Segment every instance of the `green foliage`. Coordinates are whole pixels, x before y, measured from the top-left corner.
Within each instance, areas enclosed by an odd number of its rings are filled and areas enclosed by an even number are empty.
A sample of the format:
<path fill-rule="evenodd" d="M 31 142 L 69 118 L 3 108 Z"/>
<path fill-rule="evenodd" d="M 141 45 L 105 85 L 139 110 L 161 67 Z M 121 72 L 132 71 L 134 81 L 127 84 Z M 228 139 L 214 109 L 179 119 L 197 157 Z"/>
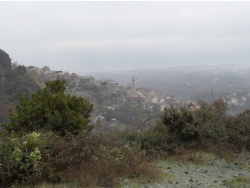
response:
<path fill-rule="evenodd" d="M 227 118 L 226 123 L 226 128 L 228 129 L 229 139 L 228 137 L 229 142 L 236 146 L 237 149 L 241 151 L 242 151 L 245 149 L 246 149 L 250 150 L 250 110 L 245 110 L 245 111 L 237 115 Z"/>
<path fill-rule="evenodd" d="M 67 132 L 72 132 L 70 133 L 76 134 L 83 129 L 88 129 L 92 128 L 88 125 L 90 121 L 90 114 L 92 110 L 93 106 L 83 98 L 64 94 L 65 87 L 64 86 L 64 81 L 56 80 L 57 81 L 47 82 L 45 88 L 32 95 L 31 100 L 26 96 L 21 95 L 20 100 L 20 104 L 16 108 L 16 113 L 11 112 L 10 119 L 10 123 L 3 126 L 9 131 L 26 132 L 30 132 L 38 130 L 47 131 L 52 131 L 62 136 Z"/>
<path fill-rule="evenodd" d="M 214 148 L 214 149 L 223 147 L 224 149 L 236 152 L 239 152 L 250 149 L 250 109 L 240 114 L 232 116 L 226 116 L 227 104 L 221 99 L 216 99 L 213 103 L 209 104 L 201 102 L 200 104 L 200 108 L 193 111 L 189 110 L 187 107 L 175 108 L 173 106 L 169 109 L 165 109 L 160 119 L 162 124 L 157 124 L 145 132 L 141 133 L 133 131 L 125 133 L 122 136 L 128 143 L 138 147 L 142 150 L 146 151 L 149 156 L 158 156 L 165 153 L 178 153 L 184 150 L 182 149 L 199 148 Z"/>
<path fill-rule="evenodd" d="M 37 170 L 41 161 L 41 153 L 39 148 L 40 140 L 40 134 L 35 132 L 26 135 L 21 137 L 15 136 L 16 137 L 11 136 L 7 137 L 1 135 L 0 146 L 0 151 L 1 149 L 0 156 L 0 187 L 16 181 L 22 181 L 33 173 Z"/>
<path fill-rule="evenodd" d="M 219 142 L 226 141 L 228 138 L 228 132 L 224 122 L 226 117 L 227 104 L 221 99 L 216 99 L 212 104 L 208 104 L 203 102 L 200 103 L 200 109 L 193 113 L 198 122 L 201 126 L 201 132 L 203 140 L 203 141 L 208 142 L 212 142 L 221 141 Z"/>
<path fill-rule="evenodd" d="M 8 54 L 4 51 L 0 49 L 0 66 L 1 70 L 6 69 L 10 69 L 12 66 L 11 60 Z"/>
<path fill-rule="evenodd" d="M 150 128 L 146 131 L 145 132 L 129 131 L 124 132 L 120 133 L 120 138 L 125 141 L 125 143 L 129 146 L 136 148 L 140 149 L 138 150 L 146 151 L 147 155 L 152 157 L 156 157 L 162 154 L 160 154 L 161 151 L 162 153 L 167 152 L 170 148 L 169 140 L 168 131 L 166 126 L 159 122 L 157 122 L 156 125 Z"/>
<path fill-rule="evenodd" d="M 48 138 L 52 144 L 46 152 L 41 151 L 42 156 L 48 156 L 43 159 L 43 164 L 41 169 L 42 173 L 36 173 L 36 180 L 40 178 L 40 182 L 49 182 L 58 183 L 63 182 L 73 183 L 81 187 L 93 187 L 97 186 L 106 187 L 113 187 L 120 178 L 140 177 L 141 176 L 151 180 L 156 178 L 157 174 L 156 170 L 147 164 L 145 156 L 140 153 L 137 148 L 129 147 L 119 138 L 112 135 L 94 135 L 83 131 L 77 135 L 68 134 L 63 137 L 50 135 Z"/>
<path fill-rule="evenodd" d="M 105 157 L 109 160 L 115 162 L 113 163 L 118 163 L 122 161 L 123 161 L 124 157 L 124 156 L 121 152 L 121 150 L 116 147 L 107 147 L 103 145 L 101 145 L 100 144 L 99 149 Z M 95 160 L 98 158 L 93 159 Z"/>
<path fill-rule="evenodd" d="M 196 141 L 200 140 L 200 129 L 199 125 L 196 121 L 191 110 L 190 110 L 186 107 L 176 108 L 172 106 L 171 107 L 170 109 L 165 109 L 163 114 L 161 118 L 162 123 L 168 127 L 169 133 L 173 135 L 178 140 L 182 142 L 185 142 Z"/>
<path fill-rule="evenodd" d="M 163 114 L 161 118 L 162 123 L 168 127 L 169 133 L 169 139 L 171 139 L 173 143 L 178 141 L 186 143 L 187 142 L 195 142 L 199 144 L 209 144 L 217 142 L 227 142 L 228 136 L 228 131 L 226 127 L 224 122 L 226 117 L 227 104 L 221 99 L 216 99 L 212 104 L 208 104 L 200 101 L 200 108 L 195 111 L 192 111 L 187 107 L 174 108 L 172 105 L 170 109 L 165 109 Z"/>
<path fill-rule="evenodd" d="M 0 124 L 3 123 L 7 123 L 9 119 L 9 108 L 10 110 L 13 106 L 9 104 L 5 104 L 2 102 L 0 102 Z M 0 129 L 1 131 L 1 127 Z"/>
<path fill-rule="evenodd" d="M 26 70 L 25 66 L 23 66 L 19 65 L 16 69 L 16 72 L 21 75 L 23 75 L 27 74 L 27 70 Z"/>
<path fill-rule="evenodd" d="M 20 92 L 26 93 L 24 92 L 32 93 L 36 91 L 39 87 L 36 83 L 34 79 L 32 79 L 28 74 L 27 76 L 27 71 L 25 67 L 20 65 L 16 67 L 12 66 L 11 60 L 8 54 L 2 50 L 0 50 L 0 100 L 2 100 L 6 102 L 17 102 L 19 97 Z"/>
<path fill-rule="evenodd" d="M 165 126 L 160 123 L 158 123 L 153 127 L 146 131 L 142 134 L 141 147 L 141 149 L 146 150 L 149 155 L 156 157 L 160 155 L 159 151 L 160 152 L 166 152 L 170 150 L 171 145 L 169 142 L 169 134 L 166 126 Z"/>
<path fill-rule="evenodd" d="M 250 185 L 250 180 L 249 176 L 244 176 L 243 175 L 236 177 L 232 178 L 227 182 L 229 183 L 227 183 L 230 188 L 238 188 L 249 187 Z"/>

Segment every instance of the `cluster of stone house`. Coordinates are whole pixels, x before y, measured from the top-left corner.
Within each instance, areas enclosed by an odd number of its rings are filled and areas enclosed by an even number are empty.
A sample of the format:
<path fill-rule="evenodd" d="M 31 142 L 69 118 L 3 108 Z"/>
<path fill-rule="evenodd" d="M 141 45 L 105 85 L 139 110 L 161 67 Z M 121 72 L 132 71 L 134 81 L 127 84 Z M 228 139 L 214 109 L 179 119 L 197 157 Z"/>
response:
<path fill-rule="evenodd" d="M 100 87 L 100 81 L 95 79 L 93 76 L 80 76 L 80 82 L 84 82 L 86 85 L 91 86 L 96 86 Z"/>
<path fill-rule="evenodd" d="M 76 74 L 74 73 L 70 74 L 69 72 L 59 71 L 52 70 L 47 66 L 43 66 L 45 67 L 40 68 L 33 66 L 28 66 L 26 68 L 29 74 L 43 75 L 46 82 L 47 81 L 55 80 L 57 79 L 70 80 L 72 84 L 73 83 L 78 84 L 80 81 L 80 77 Z"/>
<path fill-rule="evenodd" d="M 41 70 L 43 73 L 46 81 L 47 80 L 54 80 L 59 79 L 66 80 L 70 80 L 72 84 L 73 83 L 78 84 L 80 80 L 79 76 L 78 75 L 74 73 L 70 74 L 69 72 L 50 70 L 50 68 L 46 66 L 44 66 Z"/>
<path fill-rule="evenodd" d="M 139 102 L 140 103 L 143 105 L 144 109 L 150 110 L 156 109 L 162 111 L 163 111 L 166 106 L 166 100 L 161 92 L 154 90 L 150 91 L 136 88 L 135 80 L 136 79 L 132 78 L 131 83 L 127 90 L 127 95 L 126 97 L 128 102 L 137 103 Z"/>
<path fill-rule="evenodd" d="M 157 90 L 150 90 L 137 89 L 136 87 L 135 80 L 136 79 L 132 78 L 131 83 L 127 90 L 127 95 L 125 100 L 124 96 L 121 100 L 125 102 L 127 98 L 127 102 L 138 103 L 138 102 L 142 104 L 144 109 L 146 109 L 150 111 L 155 110 L 162 111 L 166 108 L 170 108 L 171 105 L 177 106 L 186 105 L 192 110 L 195 110 L 200 107 L 194 102 L 190 100 L 186 100 L 182 101 L 174 98 L 173 96 L 168 96 L 170 95 L 164 96 L 164 94 L 163 93 Z"/>
<path fill-rule="evenodd" d="M 118 83 L 112 80 L 108 79 L 97 80 L 92 76 L 79 76 L 74 73 L 70 74 L 69 72 L 60 71 L 56 71 L 52 70 L 47 66 L 40 68 L 32 66 L 28 66 L 27 71 L 31 74 L 36 74 L 43 75 L 45 80 L 49 81 L 58 79 L 69 80 L 70 82 L 78 85 L 81 82 L 88 86 L 97 86 L 103 95 L 110 96 L 115 93 L 120 99 L 123 102 L 139 103 L 143 105 L 144 109 L 150 110 L 157 109 L 158 111 L 162 111 L 166 108 L 169 108 L 171 103 L 176 106 L 186 105 L 190 106 L 190 110 L 194 110 L 198 108 L 198 105 L 194 102 L 189 100 L 185 101 L 178 100 L 171 96 L 166 96 L 161 92 L 157 90 L 149 90 L 141 88 L 136 88 L 136 82 L 135 78 L 132 78 L 131 83 L 128 88 L 119 87 Z M 124 94 L 120 95 L 120 91 L 122 94 L 122 90 Z"/>
<path fill-rule="evenodd" d="M 108 96 L 112 95 L 113 94 L 118 94 L 119 88 L 119 84 L 113 80 L 109 79 L 103 79 L 101 80 L 100 81 L 100 86 L 99 84 L 100 89 L 102 92 L 104 94 Z"/>

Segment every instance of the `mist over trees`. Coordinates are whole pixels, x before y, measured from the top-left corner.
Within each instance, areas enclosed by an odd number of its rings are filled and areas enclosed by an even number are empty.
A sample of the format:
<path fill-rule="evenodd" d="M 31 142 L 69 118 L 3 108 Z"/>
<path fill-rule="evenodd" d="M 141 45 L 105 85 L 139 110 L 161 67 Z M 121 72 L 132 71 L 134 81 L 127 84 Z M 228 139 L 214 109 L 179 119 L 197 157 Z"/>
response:
<path fill-rule="evenodd" d="M 0 51 L 0 101 L 14 102 L 18 102 L 20 92 L 25 93 L 34 93 L 39 87 L 36 83 L 27 73 L 26 67 L 22 65 L 14 66 L 13 65 L 9 56 L 5 51 L 1 50 Z"/>
<path fill-rule="evenodd" d="M 1 106 L 0 113 L 0 123 L 7 122 L 8 120 L 8 113 L 9 109 L 13 107 L 14 104 L 18 103 L 20 93 L 29 93 L 29 94 L 33 93 L 39 89 L 39 87 L 34 78 L 33 78 L 29 75 L 27 73 L 26 67 L 22 65 L 17 65 L 16 63 L 12 63 L 11 59 L 8 53 L 0 49 L 0 108 Z"/>

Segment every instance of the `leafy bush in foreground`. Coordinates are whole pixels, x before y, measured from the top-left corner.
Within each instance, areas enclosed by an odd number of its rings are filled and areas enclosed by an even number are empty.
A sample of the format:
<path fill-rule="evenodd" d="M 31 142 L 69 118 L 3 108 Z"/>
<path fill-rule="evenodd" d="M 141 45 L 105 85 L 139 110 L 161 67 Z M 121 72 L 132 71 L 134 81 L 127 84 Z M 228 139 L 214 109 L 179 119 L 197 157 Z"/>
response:
<path fill-rule="evenodd" d="M 183 149 L 198 148 L 210 148 L 223 147 L 235 152 L 236 151 L 241 151 L 246 149 L 250 150 L 250 109 L 240 114 L 232 116 L 226 116 L 227 104 L 221 99 L 216 99 L 213 103 L 209 104 L 202 102 L 200 104 L 200 108 L 192 111 L 187 107 L 174 108 L 173 106 L 169 109 L 165 109 L 160 119 L 162 124 L 163 125 L 158 124 L 150 129 L 142 133 L 132 132 L 125 138 L 131 142 L 136 142 L 140 147 L 142 149 L 146 150 L 149 155 L 162 155 L 158 152 L 177 153 Z M 164 125 L 166 129 L 162 128 Z"/>
<path fill-rule="evenodd" d="M 43 162 L 40 167 L 40 171 L 38 171 L 28 178 L 26 182 L 31 185 L 36 185 L 43 182 L 60 183 L 60 182 L 71 183 L 79 187 L 100 186 L 109 187 L 119 183 L 121 178 L 130 178 L 135 177 L 144 178 L 147 180 L 152 180 L 156 179 L 158 172 L 155 168 L 150 166 L 147 162 L 146 154 L 133 147 L 131 147 L 124 145 L 123 141 L 112 135 L 94 135 L 87 132 L 82 132 L 77 135 L 68 134 L 63 137 L 52 135 L 48 136 L 51 143 L 49 151 L 45 149 L 41 151 Z"/>
<path fill-rule="evenodd" d="M 5 186 L 11 183 L 23 181 L 24 179 L 34 173 L 38 168 L 41 161 L 41 153 L 39 148 L 40 140 L 40 133 L 33 132 L 27 135 L 20 137 L 7 136 L 1 135 L 0 144 L 0 186 Z"/>
<path fill-rule="evenodd" d="M 250 110 L 247 110 L 235 116 L 230 116 L 226 121 L 226 127 L 229 131 L 229 137 L 228 139 L 231 144 L 235 145 L 238 150 L 240 151 L 244 151 L 245 149 L 250 150 Z"/>
<path fill-rule="evenodd" d="M 200 109 L 196 110 L 194 113 L 194 115 L 201 128 L 202 141 L 206 143 L 206 144 L 218 142 L 227 142 L 228 136 L 228 130 L 225 125 L 225 120 L 229 117 L 226 117 L 227 104 L 221 99 L 216 99 L 212 104 L 208 104 L 203 102 L 200 102 Z"/>
<path fill-rule="evenodd" d="M 90 121 L 90 114 L 92 110 L 93 106 L 83 98 L 64 94 L 65 89 L 64 85 L 65 81 L 55 80 L 57 81 L 47 82 L 45 88 L 32 95 L 31 100 L 27 97 L 21 96 L 20 99 L 20 104 L 16 108 L 16 113 L 11 113 L 10 118 L 10 123 L 3 126 L 9 131 L 23 132 L 23 133 L 35 131 L 39 130 L 46 131 L 51 131 L 62 136 L 67 132 L 70 132 L 74 134 L 77 133 L 83 129 L 88 129 L 92 128 L 88 125 Z"/>
<path fill-rule="evenodd" d="M 200 138 L 200 128 L 193 115 L 193 112 L 186 107 L 176 108 L 172 106 L 171 107 L 170 109 L 165 109 L 163 114 L 161 118 L 162 123 L 168 128 L 170 134 L 177 140 L 183 142 L 198 141 Z"/>
<path fill-rule="evenodd" d="M 51 183 L 70 183 L 76 186 L 82 187 L 95 186 L 102 186 L 107 187 L 118 185 L 121 179 L 126 178 L 137 178 L 148 181 L 156 179 L 159 171 L 148 163 L 146 153 L 135 147 L 126 145 L 124 141 L 113 135 L 94 135 L 87 132 L 80 132 L 78 135 L 66 134 L 64 138 L 52 133 L 34 133 L 24 136 L 7 137 L 1 136 L 0 150 L 4 152 L 0 152 L 0 187 L 6 187 L 12 185 L 24 185 L 35 186 L 46 182 Z"/>

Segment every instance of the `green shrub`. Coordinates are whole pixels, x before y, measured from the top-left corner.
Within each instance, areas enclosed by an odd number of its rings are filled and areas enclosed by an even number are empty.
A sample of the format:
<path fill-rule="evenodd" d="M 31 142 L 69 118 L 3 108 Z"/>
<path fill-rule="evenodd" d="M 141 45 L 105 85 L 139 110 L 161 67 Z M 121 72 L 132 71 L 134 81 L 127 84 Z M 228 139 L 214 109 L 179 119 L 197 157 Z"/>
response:
<path fill-rule="evenodd" d="M 226 121 L 226 128 L 228 129 L 229 135 L 228 142 L 236 147 L 238 151 L 244 151 L 245 149 L 250 150 L 250 110 L 245 110 L 245 111 L 239 114 L 232 116 L 228 117 Z"/>
<path fill-rule="evenodd" d="M 168 152 L 172 152 L 173 144 L 170 140 L 169 137 L 169 133 L 167 127 L 160 122 L 157 122 L 156 124 L 147 130 L 143 132 L 133 131 L 129 131 L 123 132 L 119 134 L 120 139 L 124 141 L 125 142 L 127 146 L 137 148 L 139 153 L 139 151 L 146 151 L 146 153 L 149 158 L 149 159 L 154 158 L 161 157 L 165 156 Z"/>
<path fill-rule="evenodd" d="M 167 127 L 169 132 L 169 136 L 171 136 L 178 140 L 175 141 L 185 142 L 198 141 L 200 140 L 200 127 L 193 115 L 193 112 L 186 107 L 176 108 L 172 106 L 171 107 L 170 109 L 165 109 L 163 114 L 161 118 L 161 122 Z"/>
<path fill-rule="evenodd" d="M 164 152 L 169 151 L 170 148 L 168 131 L 166 127 L 159 122 L 156 125 L 143 133 L 142 132 L 141 147 L 142 150 L 146 150 L 147 154 L 148 154 L 153 157 L 156 157 L 161 154 L 158 152 Z"/>
<path fill-rule="evenodd" d="M 65 81 L 55 80 L 57 81 L 47 82 L 45 88 L 32 95 L 31 100 L 26 96 L 20 96 L 20 104 L 16 108 L 16 113 L 11 112 L 10 119 L 10 123 L 3 126 L 9 131 L 13 130 L 14 131 L 21 132 L 25 133 L 39 130 L 44 131 L 52 131 L 57 134 L 63 136 L 66 132 L 70 132 L 75 134 L 84 129 L 90 129 L 89 123 L 90 121 L 90 114 L 92 110 L 93 106 L 88 102 L 82 98 L 64 94 L 65 89 L 64 85 Z"/>
<path fill-rule="evenodd" d="M 8 135 L 8 137 L 1 135 L 0 146 L 0 177 L 1 181 L 0 182 L 0 186 L 5 186 L 12 183 L 17 182 L 23 181 L 27 177 L 34 173 L 39 167 L 42 158 L 41 153 L 39 147 L 40 137 L 40 133 L 33 132 L 24 136 L 18 137 L 19 136 Z"/>
<path fill-rule="evenodd" d="M 68 183 L 72 183 L 81 187 L 96 186 L 102 186 L 109 187 L 115 185 L 121 178 L 142 177 L 153 179 L 157 177 L 158 172 L 155 168 L 148 165 L 146 156 L 135 148 L 124 144 L 123 140 L 120 140 L 117 136 L 111 135 L 93 135 L 86 132 L 82 132 L 78 135 L 74 135 L 68 134 L 64 137 L 60 137 L 55 135 L 49 138 L 53 145 L 49 150 L 42 155 L 48 156 L 43 161 L 41 168 L 41 172 L 37 172 L 34 176 L 30 178 L 29 182 L 33 183 L 34 179 L 38 182 L 47 182 L 58 183 L 63 182 Z"/>
<path fill-rule="evenodd" d="M 205 102 L 200 102 L 200 109 L 194 112 L 194 116 L 200 126 L 200 133 L 202 140 L 203 143 L 209 144 L 217 142 L 227 142 L 228 136 L 228 131 L 225 125 L 225 124 L 227 105 L 222 99 L 217 99 L 211 104 L 203 103 Z"/>

